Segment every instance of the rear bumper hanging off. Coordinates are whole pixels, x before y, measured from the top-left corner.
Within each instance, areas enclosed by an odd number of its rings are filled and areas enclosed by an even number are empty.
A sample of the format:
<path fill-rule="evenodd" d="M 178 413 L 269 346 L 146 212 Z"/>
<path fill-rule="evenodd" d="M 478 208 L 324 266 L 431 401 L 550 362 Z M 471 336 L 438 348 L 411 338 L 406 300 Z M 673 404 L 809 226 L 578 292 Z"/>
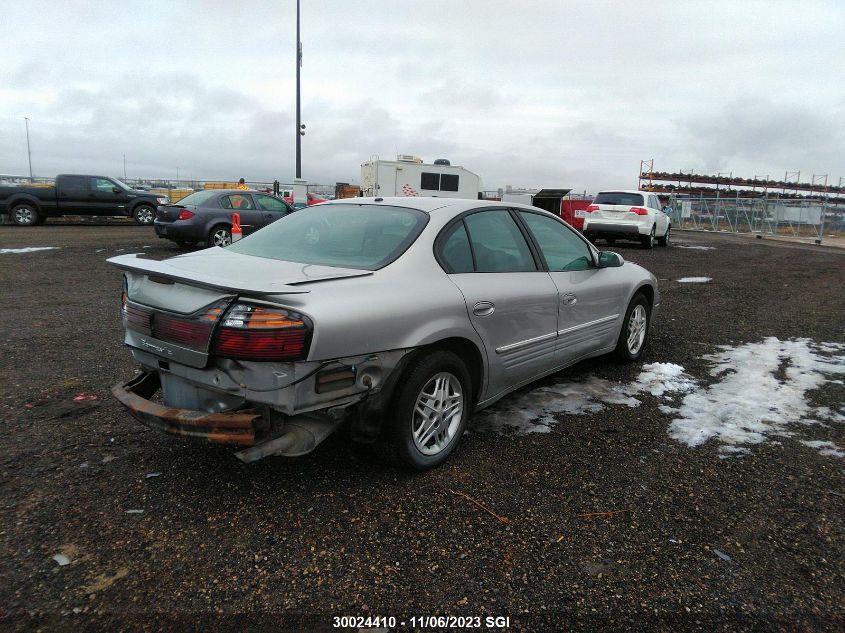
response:
<path fill-rule="evenodd" d="M 130 412 L 138 420 L 149 427 L 178 436 L 204 439 L 211 443 L 232 445 L 251 446 L 256 443 L 256 422 L 261 418 L 260 414 L 250 411 L 208 413 L 201 411 L 168 407 L 149 400 L 162 386 L 157 372 L 145 372 L 125 384 L 113 386 L 112 393 Z"/>

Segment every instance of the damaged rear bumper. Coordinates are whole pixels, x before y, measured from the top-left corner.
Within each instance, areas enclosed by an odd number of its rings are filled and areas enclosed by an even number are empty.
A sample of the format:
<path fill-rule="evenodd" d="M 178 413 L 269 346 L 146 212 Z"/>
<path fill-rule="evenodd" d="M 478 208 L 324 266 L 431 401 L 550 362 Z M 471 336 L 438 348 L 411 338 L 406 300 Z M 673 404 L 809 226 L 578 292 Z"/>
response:
<path fill-rule="evenodd" d="M 162 387 L 158 372 L 144 372 L 126 384 L 114 386 L 112 390 L 113 395 L 127 408 L 134 417 L 147 426 L 173 435 L 206 440 L 211 443 L 244 446 L 251 446 L 255 444 L 261 414 L 251 411 L 223 412 L 212 413 L 169 407 L 148 400 Z"/>

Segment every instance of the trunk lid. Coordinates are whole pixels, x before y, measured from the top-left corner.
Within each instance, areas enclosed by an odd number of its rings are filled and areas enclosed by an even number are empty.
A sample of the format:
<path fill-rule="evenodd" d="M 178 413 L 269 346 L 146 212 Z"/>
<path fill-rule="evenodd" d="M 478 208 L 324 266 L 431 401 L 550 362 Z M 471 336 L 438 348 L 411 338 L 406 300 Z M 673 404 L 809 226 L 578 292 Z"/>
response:
<path fill-rule="evenodd" d="M 285 295 L 308 295 L 307 283 L 370 275 L 371 271 L 311 265 L 239 254 L 220 248 L 211 248 L 161 261 L 145 259 L 136 254 L 113 257 L 106 261 L 126 272 L 128 300 L 124 309 L 125 341 L 127 345 L 160 358 L 200 368 L 207 365 L 214 328 L 229 306 L 242 295 L 260 298 L 270 295 Z"/>
<path fill-rule="evenodd" d="M 260 295 L 289 294 L 304 294 L 310 292 L 304 284 L 334 279 L 371 275 L 372 271 L 300 263 L 241 254 L 219 248 L 210 248 L 161 261 L 146 259 L 140 254 L 121 255 L 107 260 L 111 264 L 123 270 L 180 282 L 193 286 L 221 291 L 225 293 Z"/>
<path fill-rule="evenodd" d="M 170 222 L 176 221 L 181 211 L 185 209 L 189 209 L 195 212 L 196 210 L 196 205 L 167 204 L 165 205 L 161 205 L 157 207 L 156 216 L 156 220 Z"/>

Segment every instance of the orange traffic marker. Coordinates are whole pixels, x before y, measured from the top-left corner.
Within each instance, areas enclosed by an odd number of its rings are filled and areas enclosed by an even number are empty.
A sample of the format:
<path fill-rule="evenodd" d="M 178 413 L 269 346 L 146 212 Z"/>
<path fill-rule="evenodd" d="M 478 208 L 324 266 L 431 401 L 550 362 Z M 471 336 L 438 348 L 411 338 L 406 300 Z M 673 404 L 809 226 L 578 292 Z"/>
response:
<path fill-rule="evenodd" d="M 231 236 L 232 242 L 239 241 L 242 237 L 242 231 L 240 223 L 240 213 L 232 213 L 232 221 Z"/>

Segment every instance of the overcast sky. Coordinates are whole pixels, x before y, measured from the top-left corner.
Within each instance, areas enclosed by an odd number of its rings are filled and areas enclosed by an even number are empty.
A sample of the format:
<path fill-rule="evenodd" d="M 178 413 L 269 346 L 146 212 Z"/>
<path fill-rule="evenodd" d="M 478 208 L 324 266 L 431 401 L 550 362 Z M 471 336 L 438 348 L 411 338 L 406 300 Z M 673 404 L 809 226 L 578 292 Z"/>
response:
<path fill-rule="evenodd" d="M 781 177 L 800 169 L 802 181 L 826 172 L 832 185 L 845 175 L 845 1 L 648 1 L 302 0 L 302 116 L 308 130 L 303 142 L 303 177 L 314 183 L 360 182 L 360 163 L 374 155 L 391 159 L 398 153 L 448 159 L 481 175 L 484 188 L 558 186 L 593 192 L 605 187 L 635 187 L 640 160 L 654 158 L 655 170 Z M 32 164 L 35 175 L 81 172 L 122 176 L 125 153 L 128 177 L 189 177 L 201 179 L 293 180 L 295 149 L 295 0 L 62 2 L 0 0 L 0 173 L 28 174 L 24 116 L 30 117 Z"/>

